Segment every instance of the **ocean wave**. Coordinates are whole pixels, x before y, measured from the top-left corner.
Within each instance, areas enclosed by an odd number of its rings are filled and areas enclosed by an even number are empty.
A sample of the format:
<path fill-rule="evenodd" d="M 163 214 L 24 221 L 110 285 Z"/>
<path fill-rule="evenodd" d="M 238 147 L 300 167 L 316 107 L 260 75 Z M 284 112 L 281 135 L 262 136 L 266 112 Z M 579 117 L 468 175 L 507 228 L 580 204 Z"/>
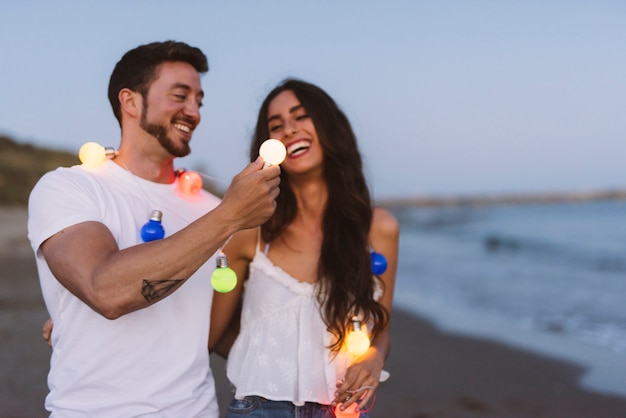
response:
<path fill-rule="evenodd" d="M 495 254 L 500 253 L 516 253 L 521 257 L 526 256 L 558 265 L 565 263 L 572 264 L 591 271 L 618 273 L 626 273 L 626 253 L 618 254 L 592 253 L 588 250 L 561 244 L 556 244 L 548 240 L 532 239 L 516 236 L 490 233 L 483 236 L 481 240 L 487 253 Z"/>

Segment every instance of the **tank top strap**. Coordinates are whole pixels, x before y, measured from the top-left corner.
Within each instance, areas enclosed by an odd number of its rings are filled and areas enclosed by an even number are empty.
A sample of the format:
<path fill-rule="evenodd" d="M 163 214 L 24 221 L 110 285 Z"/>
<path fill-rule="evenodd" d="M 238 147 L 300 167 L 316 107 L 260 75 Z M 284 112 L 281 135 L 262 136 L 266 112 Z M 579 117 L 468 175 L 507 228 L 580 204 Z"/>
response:
<path fill-rule="evenodd" d="M 260 252 L 261 252 L 261 229 L 260 226 L 258 230 L 257 243 L 257 251 Z M 268 253 L 270 246 L 269 242 L 267 243 L 266 243 L 264 248 L 263 249 L 263 253 L 266 257 Z"/>

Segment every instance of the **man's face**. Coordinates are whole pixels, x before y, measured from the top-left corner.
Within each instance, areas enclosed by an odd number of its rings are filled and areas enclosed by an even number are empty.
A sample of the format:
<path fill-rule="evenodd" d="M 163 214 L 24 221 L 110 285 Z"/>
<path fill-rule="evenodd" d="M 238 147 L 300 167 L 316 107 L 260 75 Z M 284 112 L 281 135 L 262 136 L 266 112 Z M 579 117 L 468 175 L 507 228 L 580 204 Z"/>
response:
<path fill-rule="evenodd" d="M 183 157 L 189 154 L 191 150 L 189 144 L 194 130 L 201 120 L 199 109 L 202 105 L 202 100 L 204 96 L 198 72 L 190 64 L 183 62 L 165 62 L 159 66 L 157 79 L 150 85 L 149 90 L 143 101 L 143 110 L 140 123 L 142 129 L 157 139 L 163 148 L 176 157 Z"/>

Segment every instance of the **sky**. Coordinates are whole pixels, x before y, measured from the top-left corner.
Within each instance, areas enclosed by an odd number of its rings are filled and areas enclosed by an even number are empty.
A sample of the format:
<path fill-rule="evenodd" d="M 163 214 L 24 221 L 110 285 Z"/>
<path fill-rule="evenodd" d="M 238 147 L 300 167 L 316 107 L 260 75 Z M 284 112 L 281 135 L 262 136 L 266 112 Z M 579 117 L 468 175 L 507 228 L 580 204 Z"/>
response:
<path fill-rule="evenodd" d="M 110 0 L 105 2 L 24 0 L 0 4 L 0 132 L 21 142 L 77 152 L 83 143 L 90 141 L 117 148 L 121 134 L 106 97 L 108 80 L 113 67 L 126 51 L 147 42 L 175 39 L 201 48 L 208 57 L 210 70 L 202 79 L 205 97 L 201 123 L 192 140 L 192 154 L 175 165 L 208 173 L 223 189 L 247 163 L 247 150 L 259 107 L 265 95 L 285 77 L 295 77 L 317 84 L 333 97 L 348 116 L 357 135 L 371 191 L 376 199 L 410 197 L 601 190 L 626 187 L 626 1 L 480 0 L 380 1 L 366 0 L 250 0 L 214 1 Z"/>

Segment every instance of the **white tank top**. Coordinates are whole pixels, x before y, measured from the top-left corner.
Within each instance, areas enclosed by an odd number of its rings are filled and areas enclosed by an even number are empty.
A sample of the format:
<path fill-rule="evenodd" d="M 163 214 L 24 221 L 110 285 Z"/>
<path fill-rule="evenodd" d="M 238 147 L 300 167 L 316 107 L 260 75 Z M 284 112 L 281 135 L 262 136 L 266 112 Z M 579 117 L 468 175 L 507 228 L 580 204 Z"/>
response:
<path fill-rule="evenodd" d="M 289 401 L 297 405 L 303 405 L 306 401 L 329 405 L 334 397 L 337 381 L 343 379 L 348 359 L 341 353 L 332 359 L 329 347 L 331 336 L 322 320 L 316 295 L 317 285 L 298 281 L 267 259 L 267 246 L 264 253 L 257 248 L 255 256 L 250 265 L 250 273 L 245 288 L 240 332 L 230 352 L 227 363 L 227 376 L 236 388 L 235 397 L 239 399 L 251 395 L 261 396 L 271 400 Z"/>

